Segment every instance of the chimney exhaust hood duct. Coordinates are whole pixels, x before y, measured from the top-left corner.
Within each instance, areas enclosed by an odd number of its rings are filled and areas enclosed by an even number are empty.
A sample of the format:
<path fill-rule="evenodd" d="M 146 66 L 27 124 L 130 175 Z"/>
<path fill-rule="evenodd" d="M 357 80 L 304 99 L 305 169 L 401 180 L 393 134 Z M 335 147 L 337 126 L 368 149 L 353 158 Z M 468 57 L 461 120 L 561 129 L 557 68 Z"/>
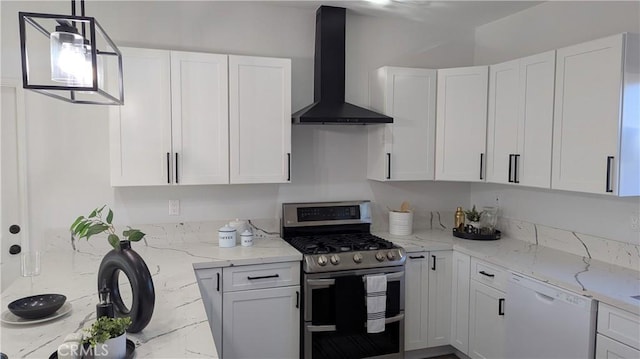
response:
<path fill-rule="evenodd" d="M 316 22 L 314 68 L 314 103 L 298 111 L 292 115 L 292 123 L 297 124 L 369 124 L 392 123 L 394 118 L 345 102 L 345 43 L 346 9 L 337 7 L 321 6 L 316 12 Z"/>

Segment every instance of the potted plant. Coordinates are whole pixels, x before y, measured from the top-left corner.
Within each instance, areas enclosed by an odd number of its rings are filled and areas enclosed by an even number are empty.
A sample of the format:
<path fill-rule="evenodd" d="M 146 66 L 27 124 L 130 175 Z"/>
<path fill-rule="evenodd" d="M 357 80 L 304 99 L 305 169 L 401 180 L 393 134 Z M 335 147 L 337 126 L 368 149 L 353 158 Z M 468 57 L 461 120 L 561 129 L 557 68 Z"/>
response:
<path fill-rule="evenodd" d="M 473 226 L 475 228 L 480 229 L 480 223 L 479 223 L 482 212 L 478 212 L 475 205 L 474 204 L 472 208 L 473 209 L 464 211 L 469 225 Z"/>
<path fill-rule="evenodd" d="M 79 238 L 88 238 L 101 233 L 106 233 L 108 242 L 114 248 L 103 257 L 98 273 L 98 291 L 106 287 L 110 292 L 115 314 L 120 317 L 127 315 L 132 319 L 127 331 L 132 333 L 136 333 L 144 329 L 151 319 L 155 303 L 155 292 L 152 278 L 148 268 L 142 257 L 131 248 L 131 242 L 137 242 L 144 238 L 145 234 L 138 229 L 128 228 L 122 232 L 123 240 L 117 235 L 112 222 L 114 215 L 112 210 L 103 206 L 93 210 L 87 217 L 79 216 L 70 227 L 71 233 Z M 119 271 L 123 272 L 130 282 L 133 299 L 130 308 L 122 301 L 118 279 Z"/>
<path fill-rule="evenodd" d="M 92 325 L 89 329 L 85 329 L 88 335 L 83 338 L 83 344 L 88 344 L 92 349 L 94 356 L 107 359 L 122 359 L 126 357 L 126 329 L 131 325 L 131 319 L 127 317 L 116 318 L 100 317 Z"/>

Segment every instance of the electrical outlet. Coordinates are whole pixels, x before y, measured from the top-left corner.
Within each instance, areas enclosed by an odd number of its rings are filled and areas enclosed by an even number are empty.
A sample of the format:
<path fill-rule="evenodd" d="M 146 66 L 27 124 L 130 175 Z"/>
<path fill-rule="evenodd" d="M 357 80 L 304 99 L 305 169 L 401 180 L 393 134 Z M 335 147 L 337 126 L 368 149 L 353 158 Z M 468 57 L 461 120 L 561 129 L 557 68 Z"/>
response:
<path fill-rule="evenodd" d="M 631 221 L 630 224 L 631 229 L 636 232 L 640 232 L 640 215 L 639 213 L 635 213 L 630 216 Z"/>
<path fill-rule="evenodd" d="M 178 200 L 169 200 L 169 215 L 172 216 L 176 216 L 180 215 L 180 201 Z"/>

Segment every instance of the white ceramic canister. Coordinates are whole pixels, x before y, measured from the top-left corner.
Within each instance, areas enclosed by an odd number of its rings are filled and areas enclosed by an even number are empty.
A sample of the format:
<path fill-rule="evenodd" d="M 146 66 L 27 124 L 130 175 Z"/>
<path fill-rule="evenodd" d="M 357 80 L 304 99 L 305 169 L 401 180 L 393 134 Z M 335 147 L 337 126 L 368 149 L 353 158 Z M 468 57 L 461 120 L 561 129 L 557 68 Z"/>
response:
<path fill-rule="evenodd" d="M 225 225 L 218 230 L 219 247 L 224 248 L 234 247 L 236 244 L 236 229 L 233 228 L 227 225 Z"/>
<path fill-rule="evenodd" d="M 389 211 L 389 230 L 390 234 L 395 235 L 408 235 L 412 234 L 413 216 L 413 212 L 407 212 Z"/>
<path fill-rule="evenodd" d="M 237 233 L 239 237 L 245 230 L 249 229 L 247 222 L 245 220 L 241 220 L 236 218 L 236 219 L 229 222 L 228 226 L 232 228 L 236 229 L 236 233 Z"/>
<path fill-rule="evenodd" d="M 252 246 L 253 244 L 253 235 L 251 231 L 247 230 L 246 230 L 240 234 L 241 239 L 241 245 L 247 247 Z"/>

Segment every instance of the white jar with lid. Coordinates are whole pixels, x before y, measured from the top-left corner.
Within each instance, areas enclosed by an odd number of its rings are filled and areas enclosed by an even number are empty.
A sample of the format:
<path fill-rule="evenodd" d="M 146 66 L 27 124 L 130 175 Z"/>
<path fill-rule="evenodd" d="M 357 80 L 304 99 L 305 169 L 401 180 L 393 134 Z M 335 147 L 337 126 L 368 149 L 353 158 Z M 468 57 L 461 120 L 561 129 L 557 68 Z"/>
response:
<path fill-rule="evenodd" d="M 236 244 L 236 229 L 229 226 L 225 225 L 218 230 L 219 247 L 224 248 L 234 247 Z"/>
<path fill-rule="evenodd" d="M 236 219 L 229 222 L 228 226 L 235 229 L 238 236 L 240 236 L 245 230 L 249 229 L 246 221 L 245 220 L 237 219 L 236 217 Z"/>
<path fill-rule="evenodd" d="M 240 234 L 241 239 L 241 245 L 247 247 L 252 246 L 253 244 L 253 235 L 251 231 L 247 230 L 246 230 Z"/>

